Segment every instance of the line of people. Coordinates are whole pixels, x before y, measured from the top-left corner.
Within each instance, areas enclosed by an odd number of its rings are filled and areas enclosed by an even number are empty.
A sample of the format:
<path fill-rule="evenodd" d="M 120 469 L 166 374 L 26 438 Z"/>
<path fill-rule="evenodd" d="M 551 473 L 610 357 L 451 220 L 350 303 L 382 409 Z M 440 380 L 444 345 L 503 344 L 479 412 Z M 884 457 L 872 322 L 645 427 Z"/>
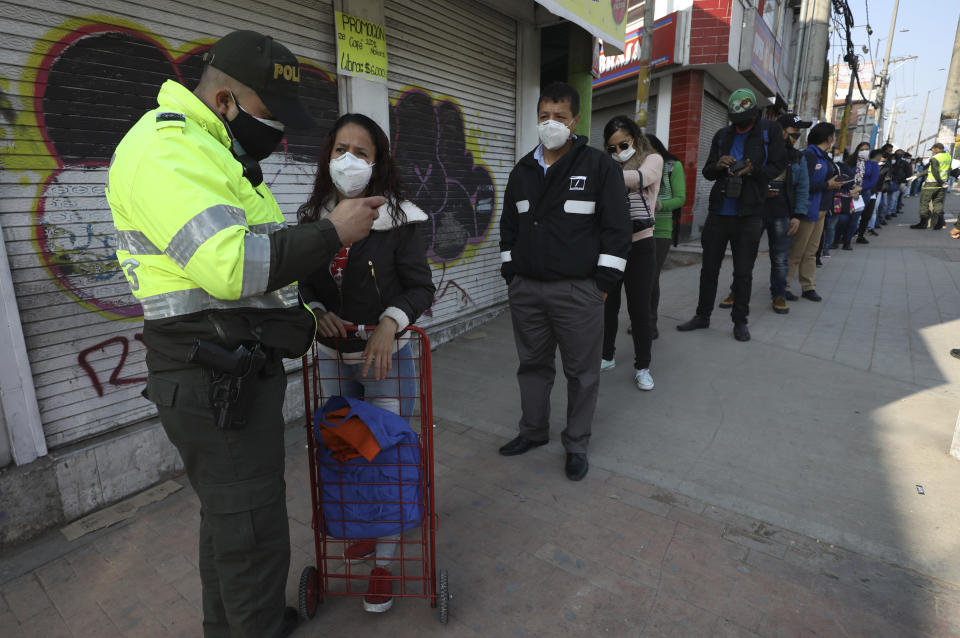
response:
<path fill-rule="evenodd" d="M 708 328 L 716 297 L 719 272 L 728 244 L 733 256 L 733 281 L 729 294 L 718 306 L 731 309 L 734 337 L 741 342 L 750 340 L 748 321 L 753 269 L 763 231 L 767 232 L 770 262 L 771 308 L 778 314 L 789 314 L 788 303 L 803 298 L 813 302 L 823 301 L 816 289 L 816 273 L 834 249 L 853 250 L 852 244 L 870 244 L 865 235 L 878 236 L 880 228 L 902 212 L 903 196 L 913 175 L 910 154 L 889 144 L 873 150 L 865 141 L 843 156 L 835 145 L 837 134 L 834 124 L 821 122 L 815 125 L 790 112 L 774 121 L 762 118 L 753 92 L 743 88 L 733 92 L 728 103 L 730 124 L 717 132 L 701 174 L 712 182 L 707 218 L 701 233 L 703 256 L 698 303 L 694 317 L 676 327 L 680 332 Z M 940 144 L 934 144 L 930 168 L 922 178 L 921 221 L 912 228 L 926 227 L 929 216 L 935 229 L 943 228 L 943 195 L 951 161 Z M 809 129 L 806 148 L 802 151 L 794 147 L 805 129 Z M 800 295 L 790 290 L 795 278 L 800 282 Z"/>

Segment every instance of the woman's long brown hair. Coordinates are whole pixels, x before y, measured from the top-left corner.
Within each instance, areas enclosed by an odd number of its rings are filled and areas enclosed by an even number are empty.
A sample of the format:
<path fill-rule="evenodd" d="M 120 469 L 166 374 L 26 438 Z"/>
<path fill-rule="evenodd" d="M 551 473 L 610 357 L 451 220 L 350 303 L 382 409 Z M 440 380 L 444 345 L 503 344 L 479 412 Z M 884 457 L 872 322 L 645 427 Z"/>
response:
<path fill-rule="evenodd" d="M 381 195 L 387 198 L 389 214 L 395 225 L 403 224 L 407 220 L 399 205 L 404 200 L 404 189 L 396 166 L 390 151 L 388 138 L 379 125 L 369 117 L 358 113 L 348 113 L 339 118 L 325 137 L 318 156 L 316 177 L 311 195 L 307 202 L 298 208 L 297 215 L 299 223 L 307 223 L 319 220 L 325 203 L 337 197 L 337 192 L 330 175 L 329 165 L 337 134 L 341 128 L 349 124 L 355 124 L 364 128 L 369 134 L 375 146 L 374 165 L 370 181 L 363 196 Z"/>

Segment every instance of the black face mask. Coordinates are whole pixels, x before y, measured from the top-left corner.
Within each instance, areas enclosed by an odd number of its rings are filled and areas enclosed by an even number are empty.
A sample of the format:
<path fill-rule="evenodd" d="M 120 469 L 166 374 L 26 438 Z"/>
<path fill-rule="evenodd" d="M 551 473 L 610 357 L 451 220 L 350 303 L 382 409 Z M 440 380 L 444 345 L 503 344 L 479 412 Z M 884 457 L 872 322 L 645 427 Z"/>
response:
<path fill-rule="evenodd" d="M 792 147 L 799 140 L 801 133 L 796 133 L 794 134 L 788 134 L 786 141 L 787 145 Z"/>
<path fill-rule="evenodd" d="M 238 108 L 238 114 L 233 120 L 228 122 L 228 129 L 235 141 L 234 152 L 238 155 L 246 154 L 258 162 L 266 158 L 275 151 L 284 136 L 284 132 L 262 122 L 245 111 L 233 96 L 234 101 Z"/>
<path fill-rule="evenodd" d="M 732 124 L 736 126 L 743 126 L 752 123 L 756 118 L 759 111 L 757 107 L 756 107 L 737 113 L 727 113 Z"/>

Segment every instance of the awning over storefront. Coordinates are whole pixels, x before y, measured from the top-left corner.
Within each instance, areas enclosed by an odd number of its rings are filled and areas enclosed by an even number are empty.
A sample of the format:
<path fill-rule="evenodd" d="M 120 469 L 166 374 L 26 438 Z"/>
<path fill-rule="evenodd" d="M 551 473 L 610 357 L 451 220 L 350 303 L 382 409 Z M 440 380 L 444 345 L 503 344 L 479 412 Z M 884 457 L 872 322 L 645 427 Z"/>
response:
<path fill-rule="evenodd" d="M 595 0 L 587 2 L 580 0 L 536 0 L 536 2 L 551 13 L 577 25 L 592 35 L 602 40 L 609 51 L 611 47 L 621 52 L 624 50 L 626 19 L 628 0 Z"/>

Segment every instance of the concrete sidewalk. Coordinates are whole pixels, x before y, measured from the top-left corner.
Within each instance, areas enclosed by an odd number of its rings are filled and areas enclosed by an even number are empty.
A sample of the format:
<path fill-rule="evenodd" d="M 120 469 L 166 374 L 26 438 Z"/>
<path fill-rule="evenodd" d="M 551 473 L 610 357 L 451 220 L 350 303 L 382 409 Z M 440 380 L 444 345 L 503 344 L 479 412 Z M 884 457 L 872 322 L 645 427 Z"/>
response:
<path fill-rule="evenodd" d="M 596 466 L 582 483 L 572 483 L 561 475 L 562 451 L 556 442 L 520 458 L 505 459 L 494 452 L 501 438 L 452 421 L 438 421 L 437 446 L 440 522 L 438 564 L 449 571 L 452 594 L 450 622 L 445 628 L 424 599 L 398 599 L 390 612 L 378 615 L 364 612 L 359 598 L 329 597 L 311 621 L 299 627 L 295 636 L 476 636 L 755 637 L 762 636 L 935 637 L 960 636 L 960 589 L 955 586 Z M 140 511 L 134 519 L 68 543 L 56 532 L 3 558 L 0 568 L 0 635 L 11 638 L 200 636 L 200 593 L 196 543 L 198 500 L 188 487 Z M 286 598 L 296 601 L 299 570 L 314 561 L 304 431 L 294 427 L 287 432 L 288 484 L 292 558 Z"/>
<path fill-rule="evenodd" d="M 716 310 L 709 330 L 678 334 L 673 327 L 695 313 L 699 267 L 677 268 L 662 273 L 660 339 L 654 343 L 652 369 L 656 390 L 640 394 L 632 384 L 632 350 L 622 317 L 616 369 L 604 374 L 590 457 L 593 466 L 617 472 L 960 584 L 956 531 L 960 462 L 948 455 L 960 402 L 960 363 L 947 354 L 960 343 L 960 245 L 943 232 L 911 230 L 918 199 L 908 199 L 906 218 L 884 227 L 868 246 L 856 245 L 853 252 L 837 251 L 816 274 L 824 302 L 794 301 L 789 315 L 776 315 L 769 306 L 767 254 L 761 253 L 755 269 L 750 325 L 754 340 L 745 344 L 733 340 L 728 311 Z M 514 375 L 516 357 L 508 315 L 501 317 L 464 338 L 441 347 L 436 357 L 437 413 L 506 438 L 515 434 L 519 401 Z M 560 378 L 554 391 L 554 435 L 558 438 L 565 411 L 565 385 Z M 720 277 L 723 292 L 732 275 L 727 263 Z M 960 200 L 950 195 L 947 210 Z"/>
<path fill-rule="evenodd" d="M 824 303 L 795 302 L 788 316 L 774 315 L 766 303 L 767 255 L 757 260 L 750 344 L 734 342 L 725 311 L 715 313 L 711 330 L 681 335 L 672 326 L 693 314 L 699 267 L 677 268 L 663 273 L 661 335 L 654 348 L 655 391 L 641 394 L 632 386 L 628 337 L 621 335 L 618 368 L 604 375 L 591 450 L 591 472 L 581 484 L 565 480 L 559 434 L 565 409 L 563 380 L 555 389 L 554 441 L 519 458 L 502 458 L 495 449 L 515 434 L 519 403 L 514 375 L 516 356 L 507 314 L 437 350 L 433 359 L 437 442 L 440 566 L 450 570 L 451 623 L 443 628 L 425 600 L 399 600 L 386 615 L 366 614 L 357 598 L 330 598 L 296 635 L 498 636 L 960 636 L 960 561 L 957 557 L 956 510 L 960 463 L 946 454 L 960 402 L 956 384 L 960 363 L 949 357 L 960 309 L 960 242 L 951 243 L 945 234 L 887 226 L 871 245 L 835 254 L 817 274 Z M 57 531 L 0 558 L 0 636 L 196 636 L 200 634 L 196 496 L 187 487 L 120 524 L 67 543 Z M 293 554 L 287 600 L 295 601 L 299 571 L 314 560 L 304 431 L 298 426 L 287 431 L 287 480 Z"/>

